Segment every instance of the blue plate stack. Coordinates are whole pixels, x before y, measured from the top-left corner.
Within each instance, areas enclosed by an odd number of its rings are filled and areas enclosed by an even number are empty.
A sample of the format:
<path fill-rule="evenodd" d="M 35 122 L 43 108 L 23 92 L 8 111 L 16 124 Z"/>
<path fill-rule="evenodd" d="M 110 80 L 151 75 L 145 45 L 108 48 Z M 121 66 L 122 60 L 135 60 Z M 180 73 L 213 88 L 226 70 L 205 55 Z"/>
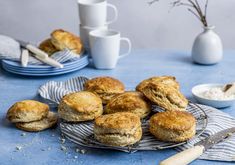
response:
<path fill-rule="evenodd" d="M 88 55 L 83 55 L 82 57 L 76 60 L 66 61 L 68 62 L 63 63 L 64 67 L 65 68 L 56 68 L 46 65 L 29 65 L 26 67 L 22 67 L 20 63 L 18 62 L 7 60 L 2 60 L 2 67 L 7 71 L 16 74 L 30 76 L 47 76 L 58 75 L 67 73 L 71 72 L 76 71 L 83 68 L 89 64 L 89 60 Z"/>

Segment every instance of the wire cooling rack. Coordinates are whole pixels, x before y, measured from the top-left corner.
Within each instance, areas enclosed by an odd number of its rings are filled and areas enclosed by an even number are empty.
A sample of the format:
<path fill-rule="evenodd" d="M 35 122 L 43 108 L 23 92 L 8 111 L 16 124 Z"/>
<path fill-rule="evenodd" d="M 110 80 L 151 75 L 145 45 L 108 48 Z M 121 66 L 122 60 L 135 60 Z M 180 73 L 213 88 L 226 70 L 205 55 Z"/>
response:
<path fill-rule="evenodd" d="M 169 142 L 164 142 L 157 140 L 154 136 L 150 134 L 149 129 L 149 120 L 150 116 L 146 119 L 142 121 L 142 125 L 143 135 L 141 140 L 137 143 L 136 144 L 124 147 L 118 147 L 110 146 L 103 144 L 99 142 L 94 138 L 93 131 L 93 122 L 71 123 L 66 122 L 62 121 L 60 124 L 60 126 L 62 134 L 71 141 L 81 146 L 86 147 L 100 149 L 110 149 L 117 150 L 125 152 L 134 152 L 140 150 L 157 150 L 176 147 L 184 144 L 188 142 L 175 143 Z M 207 126 L 208 122 L 208 118 L 205 112 L 201 106 L 197 104 L 190 102 L 187 108 L 187 111 L 191 113 L 197 120 L 196 127 L 196 133 L 194 137 L 192 138 L 196 138 L 200 136 L 205 130 Z M 156 113 L 162 111 L 160 108 L 155 106 L 152 111 Z"/>

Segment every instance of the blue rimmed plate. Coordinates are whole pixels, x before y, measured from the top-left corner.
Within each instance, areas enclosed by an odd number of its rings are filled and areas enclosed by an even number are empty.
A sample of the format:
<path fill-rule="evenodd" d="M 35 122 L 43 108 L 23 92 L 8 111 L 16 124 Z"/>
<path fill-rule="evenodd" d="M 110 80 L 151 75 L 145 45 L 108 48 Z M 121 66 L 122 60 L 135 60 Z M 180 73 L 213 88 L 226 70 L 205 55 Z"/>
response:
<path fill-rule="evenodd" d="M 21 64 L 19 62 L 7 60 L 2 60 L 2 64 L 4 64 L 6 66 L 10 66 L 18 69 L 27 70 L 61 70 L 61 68 L 58 68 L 52 67 L 48 65 L 34 65 L 30 64 L 26 67 L 21 66 Z M 89 61 L 87 53 L 86 55 L 80 56 L 82 57 L 75 60 L 68 61 L 64 63 L 63 62 L 64 68 L 69 68 L 67 67 L 73 66 L 86 61 Z"/>
<path fill-rule="evenodd" d="M 66 61 L 68 62 L 63 63 L 64 67 L 65 68 L 56 68 L 46 65 L 29 65 L 26 67 L 22 67 L 20 63 L 18 62 L 7 60 L 2 60 L 2 67 L 7 71 L 16 74 L 30 76 L 47 76 L 58 75 L 73 72 L 79 70 L 83 68 L 89 64 L 89 60 L 88 55 L 83 55 L 82 57 L 76 60 Z"/>
<path fill-rule="evenodd" d="M 36 69 L 32 70 L 22 69 L 21 67 L 21 69 L 10 66 L 3 64 L 2 65 L 4 69 L 9 71 L 10 70 L 16 72 L 28 73 L 32 73 L 39 74 L 44 73 L 44 74 L 49 72 L 51 73 L 55 73 L 67 71 L 82 67 L 83 65 L 87 65 L 89 63 L 86 61 L 84 61 L 77 64 L 77 65 L 66 67 L 60 69 L 44 70 L 38 69 L 38 70 Z"/>

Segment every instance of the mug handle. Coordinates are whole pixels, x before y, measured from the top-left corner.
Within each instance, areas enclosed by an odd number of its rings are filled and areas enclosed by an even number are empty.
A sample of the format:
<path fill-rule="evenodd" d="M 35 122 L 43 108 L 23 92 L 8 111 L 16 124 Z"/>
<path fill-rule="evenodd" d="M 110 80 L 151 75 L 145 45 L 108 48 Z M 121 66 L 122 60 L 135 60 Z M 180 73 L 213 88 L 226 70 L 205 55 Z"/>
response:
<path fill-rule="evenodd" d="M 120 41 L 124 41 L 128 43 L 128 51 L 126 53 L 119 55 L 119 58 L 122 58 L 130 54 L 132 47 L 131 41 L 127 38 L 121 38 Z"/>
<path fill-rule="evenodd" d="M 116 6 L 113 5 L 108 3 L 107 6 L 108 7 L 112 8 L 114 11 L 114 18 L 111 20 L 106 22 L 106 25 L 108 25 L 116 21 L 118 17 L 118 11 L 116 7 Z"/>

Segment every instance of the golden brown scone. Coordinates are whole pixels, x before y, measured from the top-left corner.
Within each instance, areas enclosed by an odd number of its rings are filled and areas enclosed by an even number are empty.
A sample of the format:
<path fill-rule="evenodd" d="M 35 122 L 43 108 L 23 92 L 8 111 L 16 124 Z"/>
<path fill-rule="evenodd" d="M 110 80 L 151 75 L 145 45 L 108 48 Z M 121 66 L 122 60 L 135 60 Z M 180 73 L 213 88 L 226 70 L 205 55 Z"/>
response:
<path fill-rule="evenodd" d="M 182 142 L 190 139 L 195 135 L 196 131 L 196 120 L 193 115 L 187 112 L 177 111 L 169 111 L 165 112 L 161 112 L 156 114 L 151 117 L 149 125 L 151 134 L 152 134 L 158 139 L 162 141 L 175 142 Z"/>
<path fill-rule="evenodd" d="M 160 107 L 166 110 L 167 111 L 186 111 L 187 105 L 188 105 L 188 101 L 181 92 L 174 88 L 170 86 L 163 84 L 158 84 L 150 83 L 142 90 L 143 94 L 151 101 Z"/>
<path fill-rule="evenodd" d="M 67 121 L 74 122 L 87 121 L 92 120 L 102 115 L 103 111 L 102 100 L 96 94 L 86 91 L 82 91 L 80 92 L 72 93 L 65 96 L 64 96 L 59 105 L 58 110 L 59 116 L 63 119 Z"/>
<path fill-rule="evenodd" d="M 39 46 L 39 50 L 40 49 L 48 54 L 49 56 L 58 51 L 60 51 L 52 44 L 51 39 L 47 39 L 43 41 L 42 41 Z"/>
<path fill-rule="evenodd" d="M 61 50 L 68 49 L 77 54 L 80 54 L 83 50 L 83 44 L 80 38 L 80 37 L 77 36 L 69 32 L 65 31 L 61 29 L 57 29 L 51 33 L 51 41 L 54 46 L 58 49 Z"/>
<path fill-rule="evenodd" d="M 94 127 L 94 134 L 96 139 L 100 142 L 108 145 L 115 146 L 125 146 L 133 144 L 141 140 L 142 135 L 142 131 L 140 119 L 138 116 L 132 113 L 128 112 L 116 112 L 118 113 L 104 115 L 99 117 L 95 120 Z"/>
<path fill-rule="evenodd" d="M 118 95 L 114 97 L 110 100 L 106 106 L 105 113 L 110 114 L 110 113 L 123 112 L 131 112 L 137 115 L 141 118 L 143 118 L 147 116 L 151 111 L 151 104 L 148 103 L 150 102 L 147 102 L 145 97 L 144 97 L 142 93 L 138 92 L 125 92 L 125 93 Z"/>
<path fill-rule="evenodd" d="M 180 87 L 178 82 L 177 82 L 175 77 L 171 76 L 159 76 L 157 77 L 152 77 L 142 81 L 142 82 L 137 85 L 136 90 L 142 92 L 143 89 L 150 83 L 160 83 L 168 85 L 173 87 L 178 90 L 179 90 Z"/>
<path fill-rule="evenodd" d="M 123 83 L 116 79 L 111 77 L 98 77 L 87 81 L 84 85 L 85 90 L 95 93 L 101 97 L 103 104 L 107 104 L 108 101 L 114 96 L 118 94 L 124 93 L 125 88 Z"/>
<path fill-rule="evenodd" d="M 12 106 L 10 108 L 7 113 L 7 116 L 6 116 L 9 121 L 13 123 L 20 122 L 30 122 L 40 120 L 45 117 L 46 117 L 49 111 L 49 106 L 46 104 L 33 100 L 25 100 L 16 103 Z"/>
<path fill-rule="evenodd" d="M 49 112 L 47 116 L 44 118 L 38 121 L 29 122 L 23 123 L 16 123 L 16 127 L 23 130 L 33 132 L 41 131 L 49 128 L 55 125 L 56 124 L 58 119 L 56 113 L 52 112 Z"/>

